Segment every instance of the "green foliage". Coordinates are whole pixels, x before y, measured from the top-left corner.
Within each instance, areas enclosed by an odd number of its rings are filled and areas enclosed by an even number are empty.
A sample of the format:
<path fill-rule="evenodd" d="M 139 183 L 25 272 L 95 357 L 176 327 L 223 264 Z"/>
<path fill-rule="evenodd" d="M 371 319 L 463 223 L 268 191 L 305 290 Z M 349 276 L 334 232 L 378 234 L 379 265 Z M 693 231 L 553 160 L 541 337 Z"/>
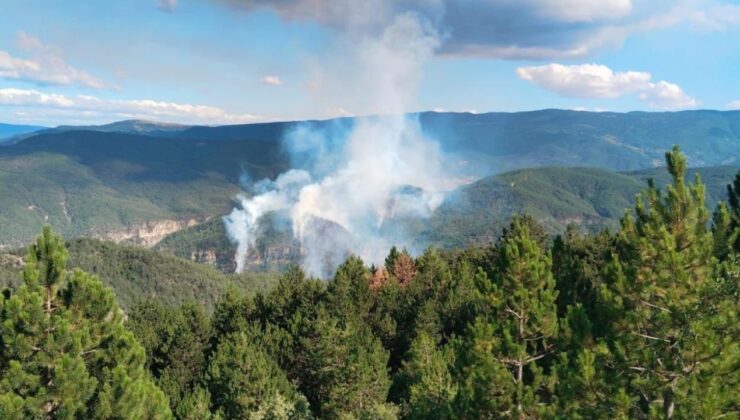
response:
<path fill-rule="evenodd" d="M 484 284 L 481 291 L 492 310 L 490 315 L 478 317 L 470 332 L 469 353 L 465 358 L 473 363 L 472 369 L 476 370 L 478 362 L 487 379 L 500 386 L 493 395 L 480 396 L 475 389 L 471 401 L 465 402 L 476 407 L 487 406 L 491 408 L 509 406 L 510 415 L 516 417 L 542 417 L 551 413 L 541 396 L 551 391 L 548 376 L 541 368 L 554 352 L 558 333 L 558 320 L 555 300 L 557 295 L 551 268 L 551 256 L 545 253 L 532 234 L 532 222 L 525 218 L 516 217 L 506 231 L 499 246 L 498 261 L 498 274 L 490 285 Z M 474 401 L 482 397 L 484 402 Z"/>
<path fill-rule="evenodd" d="M 408 403 L 409 409 L 408 418 L 415 419 L 440 418 L 452 418 L 452 404 L 457 392 L 458 384 L 453 380 L 451 369 L 454 364 L 454 354 L 450 346 L 446 346 L 440 349 L 434 339 L 425 333 L 421 333 L 411 345 L 407 360 L 404 364 L 401 374 L 405 376 L 408 383 Z"/>
<path fill-rule="evenodd" d="M 726 225 L 726 233 L 728 242 L 730 242 L 732 249 L 736 252 L 740 252 L 740 172 L 738 172 L 735 177 L 733 182 L 727 186 L 728 199 L 729 209 L 724 210 L 728 213 L 724 217 Z M 719 212 L 724 211 L 720 207 Z"/>
<path fill-rule="evenodd" d="M 168 396 L 173 412 L 178 407 L 185 396 L 196 391 L 197 381 L 205 370 L 206 357 L 211 337 L 211 325 L 201 306 L 194 303 L 187 303 L 177 308 L 164 305 L 157 301 L 150 300 L 140 302 L 132 308 L 127 325 L 146 350 L 147 365 L 157 384 Z"/>
<path fill-rule="evenodd" d="M 552 241 L 536 216 L 515 216 L 497 242 L 460 250 L 429 249 L 417 257 L 393 248 L 382 267 L 368 267 L 357 257 L 349 257 L 330 280 L 309 279 L 298 267 L 289 267 L 272 286 L 261 288 L 209 269 L 204 272 L 176 257 L 98 242 L 72 241 L 69 259 L 102 275 L 132 302 L 125 323 L 111 291 L 80 270 L 69 276 L 62 241 L 46 233 L 30 254 L 22 285 L 4 291 L 0 300 L 0 417 L 44 417 L 44 410 L 54 411 L 49 417 L 113 417 L 125 413 L 137 418 L 167 417 L 170 412 L 183 419 L 256 418 L 288 419 L 501 418 L 735 418 L 740 412 L 740 255 L 735 251 L 736 232 L 733 200 L 718 206 L 710 223 L 702 181 L 685 182 L 686 158 L 676 149 L 666 156 L 670 179 L 658 177 L 639 195 L 634 210 L 623 216 L 619 230 L 584 234 L 572 226 Z M 162 279 L 162 288 L 151 294 L 148 287 Z"/>
<path fill-rule="evenodd" d="M 111 290 L 103 286 L 97 278 L 77 269 L 68 277 L 67 252 L 61 239 L 47 226 L 29 251 L 21 285 L 8 296 L 0 296 L 0 417 L 7 418 L 170 418 L 171 414 L 165 396 L 152 381 L 145 367 L 145 354 L 142 348 L 123 324 L 123 317 Z"/>
<path fill-rule="evenodd" d="M 715 263 L 713 237 L 708 228 L 708 213 L 704 203 L 704 187 L 698 175 L 693 184 L 685 184 L 686 160 L 677 147 L 665 156 L 673 182 L 664 193 L 651 183 L 643 198 L 638 195 L 634 219 L 629 213 L 624 217 L 618 240 L 619 251 L 608 267 L 608 283 L 602 290 L 604 304 L 612 314 L 611 327 L 613 364 L 622 375 L 629 374 L 630 381 L 623 385 L 634 403 L 629 414 L 633 417 L 657 416 L 660 412 L 665 418 L 702 416 L 697 407 L 687 403 L 689 388 L 687 384 L 718 356 L 717 349 L 707 340 L 713 337 L 712 325 L 701 325 L 708 319 L 697 316 L 703 307 L 711 304 L 711 296 L 705 293 L 710 284 Z"/>
<path fill-rule="evenodd" d="M 129 309 L 140 299 L 155 299 L 166 304 L 175 305 L 190 301 L 197 301 L 205 306 L 206 311 L 210 311 L 215 303 L 223 293 L 230 288 L 236 288 L 250 294 L 270 289 L 276 282 L 278 276 L 273 273 L 246 273 L 238 275 L 226 275 L 210 267 L 199 264 L 164 253 L 133 246 L 123 245 L 91 239 L 80 239 L 68 241 L 70 267 L 78 267 L 101 278 L 104 284 L 115 290 L 117 300 L 124 309 Z M 20 268 L 13 265 L 11 260 L 5 277 L 0 269 L 0 285 L 10 285 L 16 282 Z"/>
<path fill-rule="evenodd" d="M 296 361 L 298 370 L 303 374 L 300 387 L 317 414 L 322 417 L 335 418 L 356 414 L 366 415 L 385 403 L 390 382 L 386 368 L 388 357 L 379 340 L 362 327 L 353 321 L 344 323 L 320 308 L 314 321 L 305 326 L 298 339 L 298 357 Z"/>
<path fill-rule="evenodd" d="M 214 408 L 221 411 L 226 418 L 249 418 L 259 412 L 291 411 L 290 407 L 295 406 L 297 397 L 294 389 L 275 361 L 255 344 L 253 339 L 244 333 L 236 333 L 222 340 L 211 358 L 205 376 L 205 381 L 213 400 Z M 288 407 L 280 407 L 287 403 Z"/>
<path fill-rule="evenodd" d="M 512 217 L 519 214 L 529 214 L 547 235 L 564 233 L 569 224 L 584 232 L 598 232 L 605 228 L 616 229 L 625 208 L 630 207 L 636 194 L 641 190 L 646 179 L 654 178 L 659 186 L 670 184 L 670 177 L 665 177 L 663 168 L 624 173 L 616 173 L 601 169 L 549 167 L 526 169 L 487 177 L 453 191 L 429 219 L 390 220 L 384 230 L 403 229 L 419 242 L 445 249 L 494 243 Z M 233 258 L 235 247 L 228 241 L 221 218 L 213 218 L 205 223 L 184 229 L 169 236 L 154 248 L 187 259 L 213 264 L 222 271 L 232 273 L 235 267 Z M 251 271 L 262 271 L 285 267 L 298 261 L 292 237 L 284 232 L 265 232 L 268 236 L 260 240 L 258 254 L 262 260 L 254 258 L 249 267 Z M 737 171 L 736 167 L 697 168 L 707 184 L 707 202 L 710 207 L 719 201 L 726 199 L 726 185 Z M 386 269 L 390 273 L 401 250 L 396 249 L 384 264 Z M 290 250 L 286 255 L 279 254 L 286 249 Z"/>

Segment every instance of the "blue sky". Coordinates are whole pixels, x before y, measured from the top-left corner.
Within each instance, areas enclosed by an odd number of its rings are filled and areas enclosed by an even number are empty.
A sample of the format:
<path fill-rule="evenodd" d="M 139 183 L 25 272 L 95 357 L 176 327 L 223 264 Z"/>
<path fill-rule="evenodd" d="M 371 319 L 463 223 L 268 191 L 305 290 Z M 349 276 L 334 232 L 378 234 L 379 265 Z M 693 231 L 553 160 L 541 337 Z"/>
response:
<path fill-rule="evenodd" d="M 328 117 L 402 111 L 437 110 L 484 112 L 555 108 L 622 111 L 639 110 L 740 109 L 740 1 L 658 0 L 394 0 L 142 0 L 100 1 L 4 0 L 0 21 L 0 122 L 51 125 L 97 123 L 136 118 L 184 123 L 219 124 Z M 398 16 L 412 16 L 418 31 L 395 33 Z M 389 32 L 403 37 L 410 49 L 394 48 Z M 428 53 L 416 54 L 416 37 L 424 40 Z M 384 97 L 396 90 L 404 91 L 392 105 Z"/>

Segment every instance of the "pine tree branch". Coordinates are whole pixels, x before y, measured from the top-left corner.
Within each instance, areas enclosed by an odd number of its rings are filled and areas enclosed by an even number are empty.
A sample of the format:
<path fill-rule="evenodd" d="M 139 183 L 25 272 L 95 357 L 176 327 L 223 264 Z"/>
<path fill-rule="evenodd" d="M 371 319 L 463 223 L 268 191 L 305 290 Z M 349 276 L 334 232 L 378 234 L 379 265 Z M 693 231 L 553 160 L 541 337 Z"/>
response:
<path fill-rule="evenodd" d="M 672 313 L 672 311 L 668 309 L 651 303 L 644 300 L 640 300 L 640 302 L 650 307 L 658 309 L 665 312 Z"/>
<path fill-rule="evenodd" d="M 651 336 L 635 332 L 630 332 L 634 335 L 635 335 L 648 339 L 658 341 L 662 341 L 670 343 L 672 341 L 663 338 Z"/>
<path fill-rule="evenodd" d="M 505 311 L 511 314 L 517 318 L 517 319 L 522 320 L 524 317 L 518 313 L 514 311 L 508 307 L 507 308 L 506 306 Z"/>
<path fill-rule="evenodd" d="M 543 358 L 544 357 L 552 353 L 551 351 L 543 353 L 525 360 L 525 364 L 527 364 Z"/>

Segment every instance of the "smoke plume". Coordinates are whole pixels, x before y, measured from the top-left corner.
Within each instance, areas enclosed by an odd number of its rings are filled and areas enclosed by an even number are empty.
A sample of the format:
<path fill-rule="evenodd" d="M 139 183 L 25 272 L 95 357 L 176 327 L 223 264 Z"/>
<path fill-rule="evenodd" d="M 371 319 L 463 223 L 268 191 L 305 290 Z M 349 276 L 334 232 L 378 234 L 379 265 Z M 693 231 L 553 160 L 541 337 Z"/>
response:
<path fill-rule="evenodd" d="M 293 160 L 294 169 L 279 176 L 274 181 L 264 180 L 252 187 L 252 195 L 239 197 L 239 205 L 225 220 L 229 236 L 237 245 L 237 272 L 242 270 L 249 252 L 255 245 L 260 218 L 269 212 L 286 212 L 290 217 L 293 236 L 303 248 L 303 267 L 308 273 L 318 276 L 329 276 L 348 253 L 356 254 L 369 263 L 381 263 L 391 245 L 405 246 L 413 251 L 416 244 L 392 221 L 428 217 L 443 200 L 445 192 L 452 188 L 455 177 L 446 172 L 444 157 L 437 144 L 423 134 L 417 118 L 407 115 L 425 64 L 439 45 L 439 36 L 425 19 L 411 13 L 403 13 L 394 17 L 389 25 L 379 32 L 348 31 L 338 54 L 342 63 L 328 59 L 328 65 L 315 67 L 319 100 L 335 100 L 338 92 L 322 87 L 322 80 L 333 80 L 332 86 L 340 86 L 346 103 L 338 104 L 343 107 L 357 107 L 378 116 L 320 125 L 299 124 L 284 134 L 283 145 Z"/>

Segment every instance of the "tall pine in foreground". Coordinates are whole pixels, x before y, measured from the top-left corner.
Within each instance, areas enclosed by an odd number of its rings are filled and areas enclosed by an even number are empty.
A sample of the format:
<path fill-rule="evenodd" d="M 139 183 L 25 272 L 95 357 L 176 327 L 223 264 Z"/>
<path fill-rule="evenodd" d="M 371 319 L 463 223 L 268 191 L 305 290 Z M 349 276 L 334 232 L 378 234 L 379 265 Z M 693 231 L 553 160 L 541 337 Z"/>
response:
<path fill-rule="evenodd" d="M 545 252 L 532 235 L 530 223 L 524 218 L 516 217 L 502 239 L 499 251 L 497 278 L 482 290 L 493 310 L 491 316 L 480 316 L 471 328 L 469 346 L 461 359 L 468 365 L 463 369 L 463 375 L 466 379 L 460 394 L 460 416 L 480 418 L 546 418 L 553 414 L 545 398 L 551 390 L 550 377 L 543 368 L 546 361 L 554 354 L 558 330 L 555 286 L 552 271 L 551 256 Z"/>
<path fill-rule="evenodd" d="M 122 315 L 111 290 L 103 286 L 100 280 L 81 271 L 67 272 L 67 252 L 61 239 L 46 226 L 35 244 L 30 247 L 21 285 L 10 296 L 0 296 L 0 419 L 48 418 L 134 418 L 167 419 L 172 417 L 166 397 L 153 383 L 145 367 L 145 352 L 124 325 Z"/>
<path fill-rule="evenodd" d="M 663 192 L 650 183 L 644 197 L 638 196 L 634 216 L 626 214 L 618 240 L 620 249 L 607 269 L 609 285 L 601 290 L 604 306 L 610 315 L 612 332 L 611 359 L 614 370 L 608 373 L 619 379 L 621 388 L 628 393 L 632 406 L 628 415 L 633 418 L 708 418 L 725 414 L 724 401 L 709 401 L 710 395 L 703 398 L 700 384 L 723 380 L 710 372 L 715 361 L 722 356 L 724 342 L 713 331 L 713 321 L 702 316 L 702 309 L 713 304 L 709 288 L 715 263 L 713 237 L 708 228 L 708 214 L 704 200 L 704 186 L 698 176 L 693 183 L 685 183 L 686 158 L 676 147 L 666 155 L 666 163 L 674 182 Z"/>

